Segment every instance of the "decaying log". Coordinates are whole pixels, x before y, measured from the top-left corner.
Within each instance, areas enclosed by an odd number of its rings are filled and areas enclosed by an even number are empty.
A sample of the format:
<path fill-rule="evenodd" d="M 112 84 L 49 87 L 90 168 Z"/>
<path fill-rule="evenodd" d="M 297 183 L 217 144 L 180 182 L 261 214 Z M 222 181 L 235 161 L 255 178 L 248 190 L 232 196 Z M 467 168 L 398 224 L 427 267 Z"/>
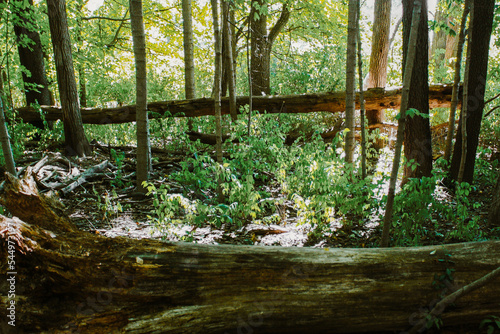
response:
<path fill-rule="evenodd" d="M 255 111 L 272 113 L 305 113 L 321 111 L 330 112 L 343 112 L 345 108 L 345 92 L 332 92 L 326 93 L 278 96 L 254 96 L 252 102 Z M 214 100 L 209 98 L 199 98 L 201 99 L 152 102 L 147 105 L 150 112 L 150 118 L 155 118 L 172 116 L 179 117 L 192 117 L 214 115 Z M 81 111 L 83 123 L 92 124 L 111 124 L 132 122 L 136 120 L 134 105 L 112 108 L 82 108 Z M 382 89 L 370 89 L 364 93 L 367 110 L 378 110 L 390 108 L 395 109 L 399 108 L 401 97 L 401 89 L 397 89 L 386 91 Z M 435 85 L 430 87 L 429 96 L 430 108 L 449 107 L 451 98 L 452 87 L 444 85 Z M 26 122 L 32 122 L 41 120 L 39 113 L 31 107 L 17 109 L 19 116 Z M 41 106 L 41 110 L 45 113 L 45 120 L 54 121 L 62 118 L 62 111 L 61 107 Z M 222 114 L 229 114 L 229 98 L 222 98 Z M 237 100 L 237 108 L 248 104 L 248 96 L 239 96 Z"/>
<path fill-rule="evenodd" d="M 0 267 L 3 273 L 16 271 L 8 277 L 14 281 L 0 280 L 0 307 L 5 310 L 12 300 L 3 292 L 15 289 L 15 328 L 4 325 L 2 333 L 34 332 L 69 333 L 342 333 L 407 330 L 423 316 L 422 308 L 433 309 L 444 289 L 449 293 L 483 276 L 499 266 L 500 242 L 483 242 L 412 248 L 372 249 L 323 249 L 191 244 L 120 238 L 111 239 L 75 230 L 67 219 L 54 217 L 49 205 L 31 188 L 35 184 L 27 178 L 18 182 L 8 179 L 19 191 L 10 191 L 4 194 L 4 200 L 10 212 L 22 219 L 0 216 Z M 462 297 L 441 315 L 444 326 L 478 322 L 500 312 L 500 285 L 497 280 Z M 28 202 L 37 204 L 36 214 L 26 215 L 20 212 L 25 207 L 16 203 Z M 7 267 L 8 245 L 16 249 L 14 269 Z M 447 269 L 454 269 L 452 280 L 437 280 Z M 445 287 L 437 291 L 433 285 L 434 280 Z M 60 222 L 54 225 L 44 216 L 50 216 Z M 47 212 L 42 212 L 37 208 L 45 208 Z"/>

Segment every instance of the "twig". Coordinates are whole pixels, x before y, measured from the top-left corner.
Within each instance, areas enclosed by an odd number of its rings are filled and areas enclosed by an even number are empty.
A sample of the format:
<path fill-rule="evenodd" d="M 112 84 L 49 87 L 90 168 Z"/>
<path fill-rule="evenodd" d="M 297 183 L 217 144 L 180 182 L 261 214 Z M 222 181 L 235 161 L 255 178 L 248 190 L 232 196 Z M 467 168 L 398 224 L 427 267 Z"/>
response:
<path fill-rule="evenodd" d="M 428 317 L 420 321 L 411 328 L 408 332 L 408 334 L 414 334 L 419 332 L 425 326 L 428 321 L 432 321 L 439 315 L 443 313 L 446 307 L 453 303 L 459 298 L 489 283 L 498 276 L 500 275 L 500 266 L 486 275 L 471 283 L 457 290 L 446 297 L 436 304 L 434 308 L 429 312 Z"/>

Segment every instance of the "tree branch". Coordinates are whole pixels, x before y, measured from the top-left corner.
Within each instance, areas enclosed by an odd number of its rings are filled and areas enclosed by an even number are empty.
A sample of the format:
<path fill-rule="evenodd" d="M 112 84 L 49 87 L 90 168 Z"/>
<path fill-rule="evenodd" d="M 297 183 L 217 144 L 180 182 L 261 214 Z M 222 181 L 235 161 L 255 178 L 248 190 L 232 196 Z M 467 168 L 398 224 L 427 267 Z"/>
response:
<path fill-rule="evenodd" d="M 467 285 L 457 290 L 446 297 L 436 304 L 435 307 L 431 310 L 426 318 L 421 320 L 408 331 L 408 334 L 414 334 L 420 332 L 429 321 L 433 321 L 436 317 L 443 313 L 446 307 L 453 303 L 459 298 L 475 290 L 484 286 L 500 275 L 500 266 L 486 275 Z M 429 316 L 431 317 L 429 320 Z"/>
<path fill-rule="evenodd" d="M 270 44 L 271 46 L 278 35 L 287 23 L 289 21 L 290 15 L 290 11 L 287 4 L 284 4 L 279 18 L 275 25 L 274 25 L 270 31 L 268 39 L 269 46 Z"/>

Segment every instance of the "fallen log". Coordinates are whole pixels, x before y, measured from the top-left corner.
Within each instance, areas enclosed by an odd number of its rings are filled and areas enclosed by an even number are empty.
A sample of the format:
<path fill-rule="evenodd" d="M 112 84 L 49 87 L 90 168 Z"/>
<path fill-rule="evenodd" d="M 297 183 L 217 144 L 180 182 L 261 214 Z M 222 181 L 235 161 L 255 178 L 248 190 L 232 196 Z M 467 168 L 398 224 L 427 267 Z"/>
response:
<path fill-rule="evenodd" d="M 8 178 L 3 201 L 14 215 L 22 214 L 22 219 L 0 216 L 0 267 L 9 280 L 0 280 L 0 308 L 12 308 L 6 321 L 14 321 L 15 328 L 4 323 L 2 333 L 36 332 L 67 333 L 342 333 L 407 330 L 424 316 L 423 308 L 430 310 L 441 300 L 440 293 L 448 294 L 478 279 L 499 266 L 500 241 L 483 242 L 411 248 L 373 249 L 322 249 L 193 244 L 119 238 L 111 239 L 76 230 L 65 217 L 59 217 L 59 224 L 50 223 L 54 214 L 42 197 L 38 197 L 34 181 L 28 176 L 20 180 Z M 444 326 L 476 323 L 500 312 L 500 285 L 497 280 L 454 301 L 454 305 L 440 315 Z M 37 214 L 30 216 L 17 211 L 25 206 L 9 205 L 28 201 Z M 443 285 L 437 291 L 433 285 Z"/>
<path fill-rule="evenodd" d="M 277 113 L 306 113 L 322 111 L 327 112 L 343 112 L 345 108 L 345 92 L 330 92 L 324 93 L 280 96 L 256 96 L 252 98 L 253 109 L 260 112 Z M 210 115 L 214 115 L 214 101 L 210 97 L 190 100 L 180 100 L 148 103 L 150 118 L 173 117 L 194 117 Z M 83 123 L 92 124 L 112 124 L 132 122 L 136 120 L 135 105 L 130 105 L 114 108 L 82 108 L 81 111 Z M 378 110 L 390 108 L 397 109 L 400 104 L 402 88 L 387 91 L 380 89 L 371 89 L 365 92 L 365 106 L 367 110 Z M 451 101 L 452 87 L 445 85 L 435 85 L 430 87 L 429 94 L 430 108 L 448 107 Z M 39 112 L 31 107 L 17 108 L 19 116 L 26 122 L 41 121 Z M 40 106 L 47 121 L 54 121 L 62 118 L 62 107 Z M 229 114 L 229 98 L 222 98 L 222 114 Z M 238 111 L 241 106 L 247 105 L 249 101 L 248 96 L 241 96 L 237 98 Z"/>

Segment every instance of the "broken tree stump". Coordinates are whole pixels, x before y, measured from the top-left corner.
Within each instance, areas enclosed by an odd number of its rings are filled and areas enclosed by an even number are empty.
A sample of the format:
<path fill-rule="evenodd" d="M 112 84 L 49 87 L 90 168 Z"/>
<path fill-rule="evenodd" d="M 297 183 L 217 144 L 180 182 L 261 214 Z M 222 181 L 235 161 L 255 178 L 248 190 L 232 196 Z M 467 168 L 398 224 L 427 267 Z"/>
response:
<path fill-rule="evenodd" d="M 16 328 L 3 324 L 2 333 L 34 332 L 65 333 L 243 333 L 349 333 L 407 330 L 424 316 L 423 308 L 430 309 L 439 302 L 441 293 L 448 295 L 455 290 L 476 280 L 499 266 L 500 242 L 496 241 L 409 248 L 371 249 L 322 249 L 193 244 L 119 238 L 112 239 L 76 230 L 65 217 L 56 218 L 50 207 L 31 187 L 35 184 L 27 177 L 17 183 L 14 179 L 8 178 L 20 191 L 6 191 L 3 201 L 10 212 L 23 219 L 0 216 L 0 266 L 3 273 L 12 272 L 13 281 L 0 280 L 0 307 L 5 310 L 14 299 Z M 476 323 L 500 312 L 500 286 L 498 279 L 459 299 L 440 316 L 444 326 Z M 28 215 L 18 211 L 26 207 L 15 203 L 30 201 L 37 205 L 36 212 Z M 13 268 L 7 262 L 10 249 L 15 249 Z M 438 278 L 448 270 L 454 269 L 453 277 L 442 280 Z M 14 287 L 15 298 L 8 297 L 9 287 Z M 433 282 L 443 286 L 436 291 Z M 50 219 L 58 219 L 59 223 L 51 224 Z"/>

